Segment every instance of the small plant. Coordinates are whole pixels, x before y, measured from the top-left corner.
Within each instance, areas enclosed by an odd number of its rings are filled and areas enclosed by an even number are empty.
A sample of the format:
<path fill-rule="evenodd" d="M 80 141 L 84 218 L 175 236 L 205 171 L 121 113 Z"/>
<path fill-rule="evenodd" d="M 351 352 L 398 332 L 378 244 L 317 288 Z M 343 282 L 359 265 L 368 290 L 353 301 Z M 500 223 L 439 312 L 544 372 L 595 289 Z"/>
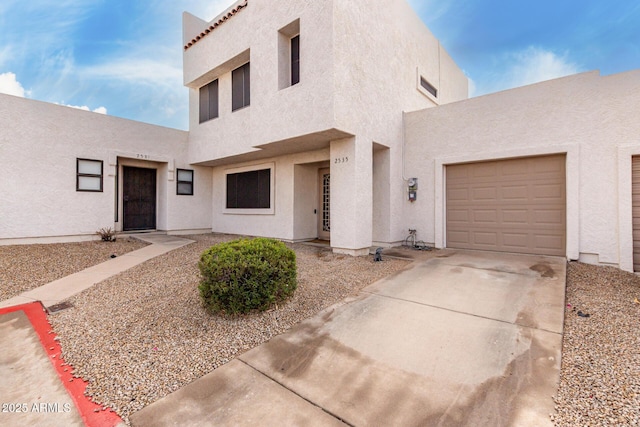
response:
<path fill-rule="evenodd" d="M 252 310 L 265 310 L 273 304 L 284 300 L 294 293 L 297 286 L 296 253 L 279 240 L 263 238 L 241 239 L 215 245 L 203 252 L 198 265 L 201 273 L 199 289 L 204 306 L 212 313 L 224 312 L 230 314 L 246 313 Z"/>
<path fill-rule="evenodd" d="M 116 231 L 110 227 L 106 227 L 98 230 L 95 234 L 99 235 L 102 241 L 107 242 L 115 242 L 116 240 Z"/>

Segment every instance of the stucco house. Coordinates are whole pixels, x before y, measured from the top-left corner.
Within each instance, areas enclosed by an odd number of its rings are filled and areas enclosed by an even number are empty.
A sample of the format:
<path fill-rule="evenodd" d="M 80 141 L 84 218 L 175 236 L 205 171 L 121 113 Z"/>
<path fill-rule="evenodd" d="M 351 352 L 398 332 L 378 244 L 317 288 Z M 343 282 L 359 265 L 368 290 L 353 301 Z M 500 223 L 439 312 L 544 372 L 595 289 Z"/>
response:
<path fill-rule="evenodd" d="M 640 143 L 640 71 L 604 77 L 592 72 L 467 100 L 468 79 L 405 1 L 330 0 L 321 2 L 240 0 L 209 23 L 186 12 L 183 17 L 184 84 L 189 90 L 189 130 L 185 132 L 0 94 L 0 244 L 90 238 L 101 226 L 129 232 L 155 230 L 178 234 L 211 231 L 273 237 L 288 241 L 327 240 L 335 252 L 359 255 L 368 253 L 371 246 L 392 246 L 401 243 L 410 228 L 417 229 L 419 238 L 434 246 L 556 255 L 633 270 L 634 262 L 634 220 L 640 228 L 640 208 L 635 212 L 633 195 L 640 191 Z"/>

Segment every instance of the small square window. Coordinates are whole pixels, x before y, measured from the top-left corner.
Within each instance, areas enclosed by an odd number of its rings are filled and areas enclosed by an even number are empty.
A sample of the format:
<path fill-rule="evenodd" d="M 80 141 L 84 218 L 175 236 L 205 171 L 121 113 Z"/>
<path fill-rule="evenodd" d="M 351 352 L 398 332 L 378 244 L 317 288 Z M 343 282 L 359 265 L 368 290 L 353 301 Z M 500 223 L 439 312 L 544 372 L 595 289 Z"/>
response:
<path fill-rule="evenodd" d="M 78 158 L 77 161 L 76 186 L 76 191 L 99 192 L 103 192 L 103 161 L 99 160 L 83 159 Z"/>
<path fill-rule="evenodd" d="M 185 169 L 177 169 L 177 195 L 194 195 L 193 187 L 194 183 L 194 171 Z"/>

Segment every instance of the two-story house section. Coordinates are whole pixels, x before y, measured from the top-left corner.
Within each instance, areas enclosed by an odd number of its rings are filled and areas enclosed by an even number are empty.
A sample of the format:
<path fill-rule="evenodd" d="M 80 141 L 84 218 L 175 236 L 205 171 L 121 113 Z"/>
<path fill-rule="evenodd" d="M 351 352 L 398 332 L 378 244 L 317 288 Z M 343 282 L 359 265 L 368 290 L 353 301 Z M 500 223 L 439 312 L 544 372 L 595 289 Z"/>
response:
<path fill-rule="evenodd" d="M 403 112 L 431 107 L 468 98 L 468 80 L 405 0 L 374 1 L 370 0 L 276 1 L 240 0 L 209 23 L 185 12 L 183 19 L 184 51 L 184 83 L 190 90 L 189 164 L 212 167 L 212 230 L 220 232 L 266 236 L 292 241 L 328 239 L 335 251 L 352 254 L 367 253 L 371 245 L 390 245 L 403 239 L 407 227 L 400 219 L 404 203 L 408 203 L 403 166 Z"/>

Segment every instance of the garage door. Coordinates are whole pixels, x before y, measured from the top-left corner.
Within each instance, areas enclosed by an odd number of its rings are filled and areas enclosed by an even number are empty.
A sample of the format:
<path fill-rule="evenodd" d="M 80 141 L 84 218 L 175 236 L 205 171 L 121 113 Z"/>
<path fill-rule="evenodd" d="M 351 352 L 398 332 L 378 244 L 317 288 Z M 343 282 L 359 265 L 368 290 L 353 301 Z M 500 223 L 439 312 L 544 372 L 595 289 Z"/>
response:
<path fill-rule="evenodd" d="M 521 253 L 565 256 L 566 213 L 565 155 L 552 155 L 446 166 L 446 227 L 447 247 Z"/>
<path fill-rule="evenodd" d="M 633 227 L 633 257 L 634 271 L 640 271 L 640 157 L 632 157 L 632 205 Z"/>

